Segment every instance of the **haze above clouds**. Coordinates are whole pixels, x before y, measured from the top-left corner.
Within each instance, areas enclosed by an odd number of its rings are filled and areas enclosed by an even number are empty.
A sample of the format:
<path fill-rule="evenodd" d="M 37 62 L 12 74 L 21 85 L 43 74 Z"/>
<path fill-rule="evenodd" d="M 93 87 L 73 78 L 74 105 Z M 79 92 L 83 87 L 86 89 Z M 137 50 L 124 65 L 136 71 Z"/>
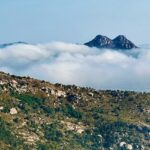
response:
<path fill-rule="evenodd" d="M 150 0 L 77 0 L 73 1 L 69 0 L 3 0 L 0 6 L 0 16 L 1 20 L 0 31 L 0 43 L 6 43 L 20 41 L 24 41 L 32 43 L 43 43 L 51 41 L 61 41 L 77 43 L 83 43 L 92 39 L 95 35 L 100 34 L 113 38 L 120 34 L 127 36 L 130 40 L 135 42 L 137 44 L 150 43 L 150 37 L 149 39 L 150 31 L 150 12 L 149 14 L 150 6 Z"/>
<path fill-rule="evenodd" d="M 15 45 L 0 49 L 0 70 L 13 74 L 25 76 L 31 76 L 40 79 L 49 81 L 53 83 L 74 84 L 81 86 L 85 86 L 92 87 L 98 89 L 112 89 L 131 90 L 146 91 L 150 91 L 150 54 L 150 49 L 148 48 L 137 49 L 123 52 L 124 51 L 118 51 L 105 49 L 101 50 L 94 48 L 90 48 L 83 45 L 79 45 L 75 44 L 58 42 L 53 42 L 48 44 L 36 44 L 38 45 L 21 44 Z"/>

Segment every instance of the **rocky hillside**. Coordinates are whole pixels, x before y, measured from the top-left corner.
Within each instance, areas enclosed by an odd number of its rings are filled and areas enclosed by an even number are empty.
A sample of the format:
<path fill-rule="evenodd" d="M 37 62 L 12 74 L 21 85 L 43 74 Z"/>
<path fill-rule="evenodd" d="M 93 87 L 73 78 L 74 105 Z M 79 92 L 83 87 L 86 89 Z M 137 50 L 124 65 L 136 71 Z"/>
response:
<path fill-rule="evenodd" d="M 19 77 L 7 74 L 1 72 L 0 75 L 0 149 L 3 150 L 53 150 L 108 150 L 150 150 L 150 93 L 141 93 L 122 91 L 98 91 L 93 89 L 74 86 L 66 86 L 59 84 L 51 84 L 47 82 L 37 80 L 27 77 Z"/>
<path fill-rule="evenodd" d="M 87 46 L 92 47 L 102 48 L 117 49 L 130 49 L 137 48 L 137 46 L 132 42 L 127 39 L 124 35 L 120 35 L 115 38 L 112 40 L 109 38 L 105 36 L 101 35 L 97 35 L 94 39 L 84 44 Z"/>

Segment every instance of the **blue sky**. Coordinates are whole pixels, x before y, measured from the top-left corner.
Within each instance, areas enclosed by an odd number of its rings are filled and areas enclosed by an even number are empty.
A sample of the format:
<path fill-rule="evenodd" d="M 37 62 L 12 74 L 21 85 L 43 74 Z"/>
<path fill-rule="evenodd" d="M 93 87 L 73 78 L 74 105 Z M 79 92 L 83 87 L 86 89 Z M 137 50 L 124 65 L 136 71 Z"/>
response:
<path fill-rule="evenodd" d="M 67 42 L 82 43 L 87 41 L 93 37 L 98 34 L 103 34 L 108 36 L 112 38 L 119 34 L 123 34 L 133 41 L 137 44 L 143 44 L 150 43 L 150 0 L 85 0 L 77 0 L 73 1 L 69 0 L 0 0 L 1 3 L 0 8 L 0 43 L 19 41 L 24 41 L 32 43 L 45 43 L 53 41 L 62 41 Z"/>

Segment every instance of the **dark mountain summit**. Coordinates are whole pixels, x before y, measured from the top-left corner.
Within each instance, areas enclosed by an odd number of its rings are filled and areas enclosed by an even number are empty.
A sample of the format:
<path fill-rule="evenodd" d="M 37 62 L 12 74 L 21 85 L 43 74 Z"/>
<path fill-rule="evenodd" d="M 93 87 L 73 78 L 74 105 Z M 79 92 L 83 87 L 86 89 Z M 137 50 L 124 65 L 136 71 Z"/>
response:
<path fill-rule="evenodd" d="M 111 49 L 114 45 L 113 46 L 113 41 L 107 37 L 106 36 L 98 35 L 97 35 L 94 39 L 87 43 L 84 44 L 90 47 L 105 48 L 110 48 L 111 46 Z"/>
<path fill-rule="evenodd" d="M 105 36 L 101 35 L 97 35 L 94 39 L 84 44 L 85 45 L 91 47 L 103 48 L 118 49 L 130 49 L 137 48 L 137 46 L 126 38 L 124 35 L 120 35 L 115 38 L 112 40 L 109 38 Z"/>
<path fill-rule="evenodd" d="M 116 48 L 121 49 L 128 49 L 137 48 L 137 47 L 134 43 L 130 41 L 123 35 L 120 35 L 118 36 L 114 39 L 112 40 L 115 45 Z"/>

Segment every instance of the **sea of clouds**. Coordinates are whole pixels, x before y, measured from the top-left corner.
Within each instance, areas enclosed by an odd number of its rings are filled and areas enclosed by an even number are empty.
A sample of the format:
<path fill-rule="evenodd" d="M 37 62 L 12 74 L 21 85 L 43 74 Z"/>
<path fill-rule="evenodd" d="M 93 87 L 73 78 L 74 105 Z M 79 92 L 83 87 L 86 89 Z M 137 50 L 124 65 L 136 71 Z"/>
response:
<path fill-rule="evenodd" d="M 52 42 L 48 44 L 38 44 L 34 45 L 28 44 L 19 44 L 8 46 L 4 48 L 0 48 L 0 70 L 6 72 L 17 75 L 28 76 L 40 79 L 49 81 L 53 83 L 74 84 L 80 86 L 86 86 L 98 89 L 114 89 L 127 90 L 146 91 L 150 91 L 150 48 L 143 48 L 135 49 L 128 51 L 119 51 L 115 50 L 103 49 L 90 48 L 86 46 L 82 45 L 74 44 L 59 42 Z"/>

